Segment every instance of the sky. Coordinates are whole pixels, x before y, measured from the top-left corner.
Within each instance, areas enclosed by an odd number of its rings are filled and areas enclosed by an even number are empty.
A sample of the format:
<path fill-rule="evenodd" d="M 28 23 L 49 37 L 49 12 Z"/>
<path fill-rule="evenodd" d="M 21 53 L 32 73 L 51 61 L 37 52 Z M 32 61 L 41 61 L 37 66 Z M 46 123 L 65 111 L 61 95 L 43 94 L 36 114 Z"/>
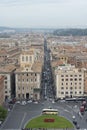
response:
<path fill-rule="evenodd" d="M 0 0 L 0 26 L 15 27 L 20 27 L 37 28 L 87 28 L 87 0 Z"/>

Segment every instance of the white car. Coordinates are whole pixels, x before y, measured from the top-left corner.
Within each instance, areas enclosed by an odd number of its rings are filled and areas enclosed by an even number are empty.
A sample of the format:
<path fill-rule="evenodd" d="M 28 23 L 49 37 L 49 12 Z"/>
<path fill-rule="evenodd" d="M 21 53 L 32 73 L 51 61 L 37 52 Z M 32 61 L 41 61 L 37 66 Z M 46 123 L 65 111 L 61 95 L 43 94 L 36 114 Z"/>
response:
<path fill-rule="evenodd" d="M 28 102 L 27 100 L 27 103 L 31 103 L 32 101 L 33 100 L 29 100 Z"/>
<path fill-rule="evenodd" d="M 35 101 L 34 104 L 38 104 L 38 101 Z"/>
<path fill-rule="evenodd" d="M 16 101 L 17 104 L 20 104 L 20 101 Z"/>
<path fill-rule="evenodd" d="M 0 121 L 0 126 L 2 123 L 2 121 Z"/>
<path fill-rule="evenodd" d="M 22 101 L 21 104 L 22 105 L 26 105 L 26 101 Z"/>

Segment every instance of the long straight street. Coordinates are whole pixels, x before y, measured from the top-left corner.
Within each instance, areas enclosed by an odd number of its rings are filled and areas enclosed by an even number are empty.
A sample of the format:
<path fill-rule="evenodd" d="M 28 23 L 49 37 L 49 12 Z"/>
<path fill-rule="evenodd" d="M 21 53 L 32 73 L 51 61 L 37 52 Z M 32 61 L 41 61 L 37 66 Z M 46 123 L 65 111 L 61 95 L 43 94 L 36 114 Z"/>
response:
<path fill-rule="evenodd" d="M 79 115 L 79 108 L 81 104 L 81 102 L 68 102 L 64 100 L 58 100 L 56 103 L 54 99 L 55 95 L 55 88 L 53 80 L 52 71 L 51 72 L 50 56 L 49 51 L 47 47 L 46 40 L 44 42 L 44 63 L 42 75 L 42 81 L 41 90 L 42 88 L 41 95 L 41 100 L 38 102 L 32 102 L 28 103 L 25 105 L 23 105 L 19 103 L 15 104 L 13 108 L 9 113 L 7 118 L 3 124 L 2 123 L 1 130 L 4 130 L 9 129 L 7 130 L 14 129 L 20 129 L 24 128 L 27 122 L 33 118 L 34 118 L 42 114 L 42 109 L 51 107 L 54 108 L 58 109 L 58 112 L 60 116 L 63 116 L 72 122 L 73 121 L 72 117 L 75 116 L 76 118 L 77 123 L 79 124 L 80 128 L 84 128 L 85 129 L 87 128 L 87 124 L 86 120 L 87 116 L 87 112 L 86 111 L 84 115 Z"/>

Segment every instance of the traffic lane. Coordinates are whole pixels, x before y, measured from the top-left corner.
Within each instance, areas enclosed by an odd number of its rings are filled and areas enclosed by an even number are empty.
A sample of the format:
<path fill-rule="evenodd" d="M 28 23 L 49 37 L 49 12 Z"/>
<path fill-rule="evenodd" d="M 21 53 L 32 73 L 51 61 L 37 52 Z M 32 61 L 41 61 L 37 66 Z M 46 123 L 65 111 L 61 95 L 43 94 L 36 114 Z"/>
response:
<path fill-rule="evenodd" d="M 64 101 L 64 103 L 59 102 L 61 103 L 56 104 L 58 103 L 55 103 L 54 106 L 56 106 L 58 108 L 60 115 L 64 116 L 70 120 L 73 121 L 72 116 L 75 116 L 78 124 L 79 124 L 80 128 L 87 128 L 87 124 L 86 120 L 87 116 L 87 112 L 85 112 L 85 114 L 83 116 L 78 114 L 78 111 L 74 110 L 77 109 L 77 108 L 72 107 L 72 103 L 69 103 L 68 107 L 67 105 Z M 74 106 L 76 103 L 73 103 Z M 79 107 L 79 102 L 78 105 Z"/>
<path fill-rule="evenodd" d="M 30 118 L 34 115 L 40 115 L 43 108 L 43 105 L 41 103 L 37 104 L 31 103 L 29 104 L 28 104 L 24 106 L 17 104 L 15 106 L 13 110 L 13 111 L 10 112 L 7 118 L 2 127 L 4 129 L 14 129 L 12 128 L 16 129 L 21 128 L 23 124 L 25 124 L 27 120 L 27 117 L 29 119 Z"/>
<path fill-rule="evenodd" d="M 39 111 L 35 110 L 37 111 L 33 111 L 27 112 L 27 113 L 26 117 L 22 123 L 21 128 L 25 128 L 26 124 L 32 119 L 41 115 L 42 114 L 42 110 L 37 110 Z"/>
<path fill-rule="evenodd" d="M 19 112 L 21 113 L 17 112 L 13 112 L 15 113 L 11 113 L 11 114 L 8 118 L 4 124 L 2 128 L 5 129 L 14 129 L 12 128 L 17 129 L 20 127 L 20 126 L 22 118 L 23 120 L 24 112 Z"/>

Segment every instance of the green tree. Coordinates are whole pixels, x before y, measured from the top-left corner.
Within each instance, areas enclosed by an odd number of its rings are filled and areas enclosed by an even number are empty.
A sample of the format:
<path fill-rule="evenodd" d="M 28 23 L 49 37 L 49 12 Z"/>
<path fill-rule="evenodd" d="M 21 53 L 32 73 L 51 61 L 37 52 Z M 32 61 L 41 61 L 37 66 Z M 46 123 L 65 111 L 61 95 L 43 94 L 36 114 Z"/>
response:
<path fill-rule="evenodd" d="M 7 114 L 7 110 L 1 106 L 0 107 L 0 120 L 4 120 L 6 118 Z"/>

